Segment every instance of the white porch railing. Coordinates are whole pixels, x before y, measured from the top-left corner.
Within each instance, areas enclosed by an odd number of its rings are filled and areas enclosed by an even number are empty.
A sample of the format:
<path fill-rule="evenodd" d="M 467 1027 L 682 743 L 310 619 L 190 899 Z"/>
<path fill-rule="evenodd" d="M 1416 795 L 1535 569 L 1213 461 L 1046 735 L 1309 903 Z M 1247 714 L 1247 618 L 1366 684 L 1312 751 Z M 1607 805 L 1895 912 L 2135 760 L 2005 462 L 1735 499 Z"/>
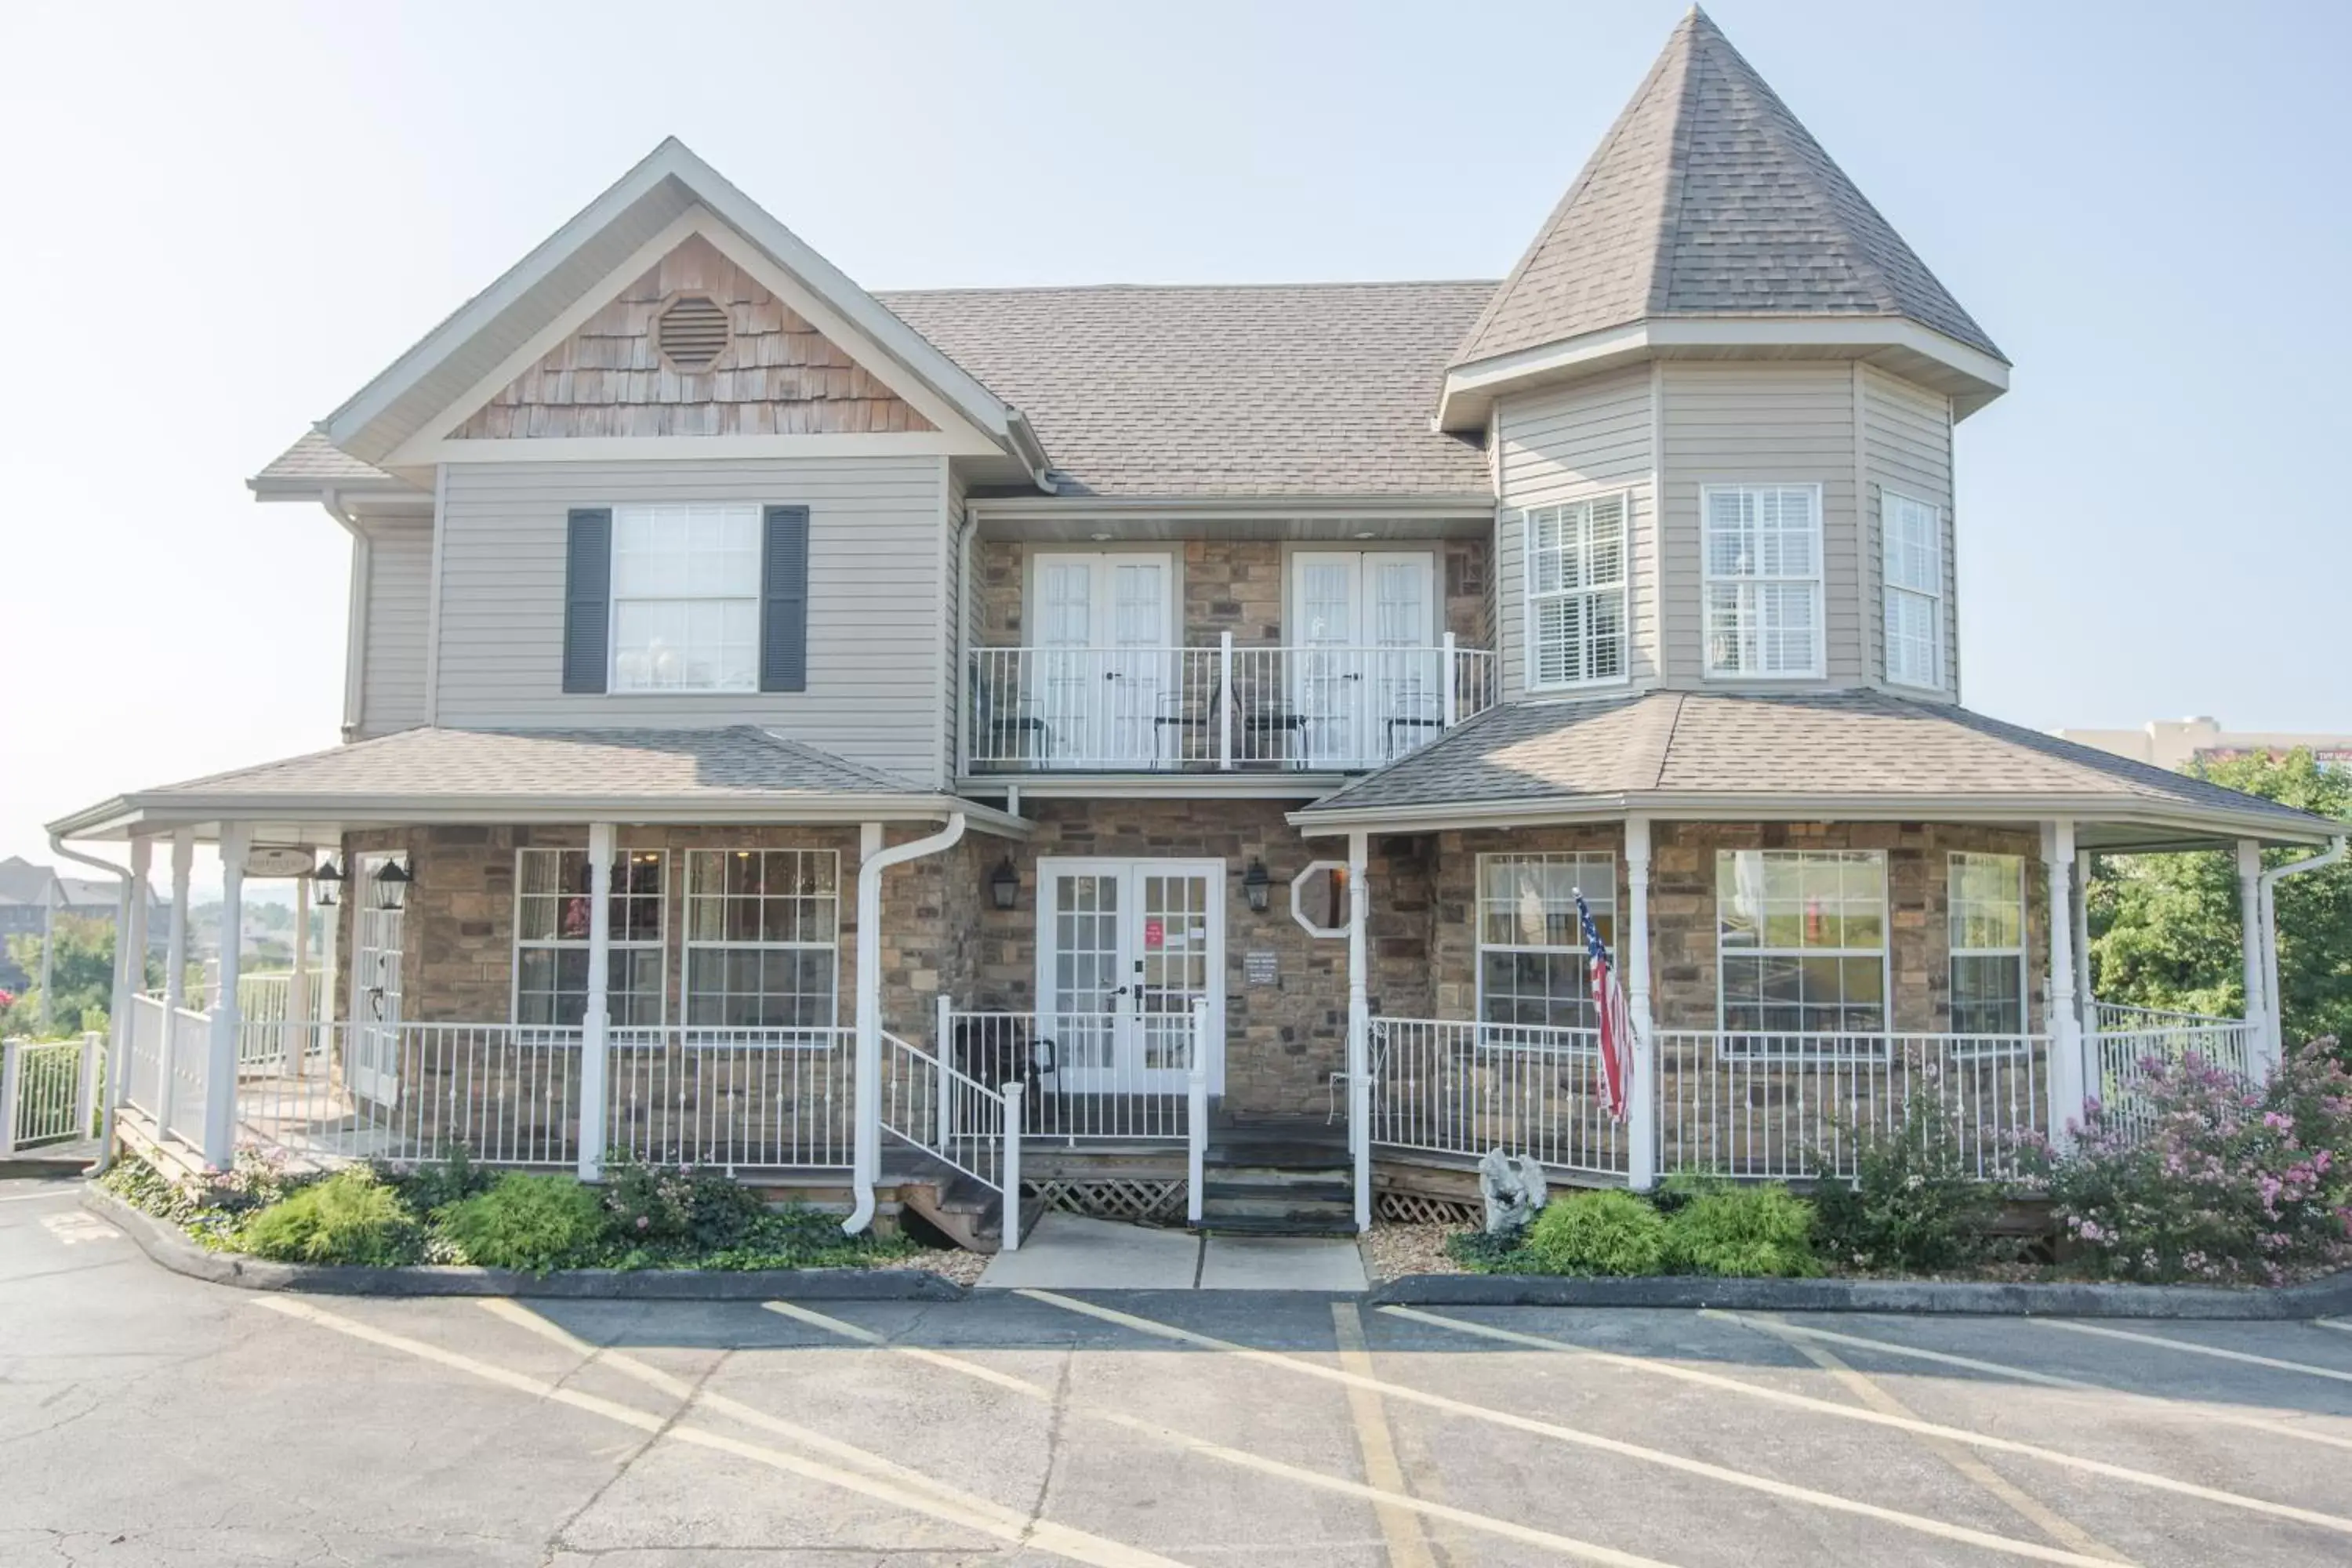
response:
<path fill-rule="evenodd" d="M 92 1032 L 77 1038 L 39 1042 L 15 1038 L 0 1043 L 0 1155 L 91 1136 L 102 1063 L 102 1036 Z"/>
<path fill-rule="evenodd" d="M 169 1010 L 166 1025 L 169 1035 L 169 1080 L 163 1091 L 167 1102 L 167 1124 L 161 1129 L 167 1135 L 175 1137 L 193 1149 L 203 1149 L 208 1097 L 211 1020 L 209 1014 L 184 1006 Z"/>
<path fill-rule="evenodd" d="M 1371 1138 L 1374 1146 L 1468 1156 L 1500 1147 L 1561 1169 L 1622 1176 L 1628 1170 L 1625 1131 L 1604 1114 L 1597 1032 L 1591 1030 L 1383 1017 L 1370 1019 Z"/>
<path fill-rule="evenodd" d="M 2263 1079 L 2261 1027 L 2253 1022 L 2100 1002 L 2094 1005 L 2095 1033 L 2087 1043 L 2089 1064 L 2087 1092 L 2099 1101 L 2105 1120 L 2136 1139 L 2152 1131 L 2155 1117 L 2143 1091 L 2149 1061 L 2158 1061 L 2176 1067 L 2191 1055 L 2251 1089 Z"/>
<path fill-rule="evenodd" d="M 1215 647 L 1005 647 L 973 649 L 971 658 L 971 710 L 965 729 L 966 771 L 1097 771 L 1360 770 L 1382 765 L 1425 745 L 1496 701 L 1496 655 L 1454 646 L 1350 647 L 1235 647 L 1229 634 Z"/>
<path fill-rule="evenodd" d="M 614 1029 L 609 1039 L 607 1153 L 643 1163 L 764 1169 L 850 1169 L 853 1163 L 855 1030 L 840 1027 L 732 1028 L 696 1026 L 658 1029 Z"/>
<path fill-rule="evenodd" d="M 1118 1042 L 1139 1022 L 1130 1014 L 941 1010 L 938 1030 L 948 1060 L 982 1081 L 1029 1080 L 1026 1131 L 1029 1138 L 1067 1142 L 1181 1141 L 1187 1137 L 1190 1070 L 1198 1048 L 1190 1012 L 1150 1016 L 1139 1059 L 1122 1059 Z"/>
<path fill-rule="evenodd" d="M 162 1058 L 167 1011 L 161 997 L 142 994 L 131 997 L 130 1044 L 123 1093 L 129 1103 L 152 1120 L 161 1113 Z"/>
<path fill-rule="evenodd" d="M 328 978 L 317 973 L 308 975 L 306 1017 L 296 1018 L 293 1005 L 293 976 L 289 971 L 239 975 L 237 988 L 239 1023 L 237 1060 L 240 1078 L 289 1070 L 289 1048 L 298 1039 L 313 1051 L 322 1050 L 328 1037 L 315 1028 L 297 1028 L 292 1026 L 327 1023 L 331 1012 Z"/>
<path fill-rule="evenodd" d="M 1017 1164 L 1010 1150 L 1020 1135 L 1025 1084 L 1016 1079 L 992 1086 L 887 1031 L 882 1037 L 883 1067 L 880 1099 L 882 1131 L 940 1160 L 1002 1196 L 1008 1194 L 1008 1169 L 1017 1183 Z M 1008 1198 L 1006 1244 L 1016 1245 L 1010 1210 L 1017 1205 L 1017 1198 Z"/>
<path fill-rule="evenodd" d="M 1823 1170 L 1850 1176 L 1864 1136 L 1895 1131 L 1917 1095 L 1930 1099 L 1950 1117 L 1970 1170 L 1979 1177 L 1997 1177 L 2008 1168 L 2009 1150 L 2022 1133 L 2048 1131 L 2050 1096 L 2049 1042 L 2044 1037 L 1923 1034 L 1790 1034 L 1736 1031 L 1659 1030 L 1654 1038 L 1659 1168 L 1772 1179 L 1804 1178 Z"/>

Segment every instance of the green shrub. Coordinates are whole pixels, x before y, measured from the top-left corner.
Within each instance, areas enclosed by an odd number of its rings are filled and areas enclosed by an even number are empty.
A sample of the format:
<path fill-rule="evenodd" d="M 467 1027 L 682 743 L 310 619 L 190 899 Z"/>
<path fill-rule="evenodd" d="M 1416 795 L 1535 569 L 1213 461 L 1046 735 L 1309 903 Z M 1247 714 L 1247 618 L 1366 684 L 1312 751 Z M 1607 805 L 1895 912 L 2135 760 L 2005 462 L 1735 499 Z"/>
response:
<path fill-rule="evenodd" d="M 391 1266 L 415 1261 L 422 1252 L 423 1231 L 415 1215 L 394 1191 L 364 1169 L 350 1169 L 302 1187 L 257 1212 L 245 1222 L 239 1239 L 243 1249 L 264 1258 L 290 1262 Z"/>
<path fill-rule="evenodd" d="M 1550 1201 L 1530 1226 L 1522 1249 L 1527 1261 L 1540 1272 L 1570 1275 L 1636 1275 L 1658 1273 L 1664 1263 L 1667 1222 L 1653 1205 L 1631 1192 L 1610 1189 L 1577 1193 Z"/>
<path fill-rule="evenodd" d="M 606 1168 L 603 1199 L 615 1237 L 624 1246 L 654 1257 L 720 1252 L 759 1246 L 758 1235 L 770 1215 L 755 1193 L 719 1172 L 685 1166 L 650 1166 L 615 1160 Z"/>
<path fill-rule="evenodd" d="M 497 1174 L 475 1163 L 467 1145 L 456 1142 L 447 1146 L 441 1160 L 415 1165 L 378 1165 L 378 1174 L 394 1186 L 418 1213 L 428 1215 L 486 1191 Z"/>
<path fill-rule="evenodd" d="M 1811 1246 L 1813 1208 L 1780 1185 L 1743 1186 L 1713 1184 L 1685 1189 L 1684 1201 L 1664 1219 L 1666 1265 L 1675 1271 L 1732 1277 L 1807 1277 L 1822 1271 Z"/>
<path fill-rule="evenodd" d="M 1952 1269 L 1981 1262 L 2001 1247 L 1991 1232 L 2003 1205 L 1998 1186 L 1975 1177 L 1952 1113 L 1927 1089 L 1912 1094 L 1896 1126 L 1890 1130 L 1864 1129 L 1856 1134 L 1853 1176 L 1849 1180 L 1829 1172 L 1826 1160 L 1816 1155 L 1815 1219 L 1821 1250 L 1838 1266 L 1909 1271 Z"/>
<path fill-rule="evenodd" d="M 604 1207 L 596 1193 L 569 1175 L 537 1175 L 516 1172 L 502 1175 L 486 1190 L 445 1207 L 435 1215 L 437 1232 L 465 1260 L 477 1265 L 541 1273 L 562 1268 L 590 1266 L 599 1261 L 607 1249 L 609 1233 Z"/>

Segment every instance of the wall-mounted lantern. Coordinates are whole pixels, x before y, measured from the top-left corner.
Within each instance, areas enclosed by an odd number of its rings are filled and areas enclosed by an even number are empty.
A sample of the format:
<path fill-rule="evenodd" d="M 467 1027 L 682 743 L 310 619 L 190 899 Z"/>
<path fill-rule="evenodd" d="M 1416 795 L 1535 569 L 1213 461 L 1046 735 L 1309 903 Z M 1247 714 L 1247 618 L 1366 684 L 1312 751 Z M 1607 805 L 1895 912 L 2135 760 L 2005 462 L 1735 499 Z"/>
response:
<path fill-rule="evenodd" d="M 413 878 L 406 865 L 397 858 L 386 861 L 374 876 L 376 905 L 382 910 L 396 912 L 404 909 L 406 895 L 413 882 Z"/>
<path fill-rule="evenodd" d="M 1254 858 L 1243 879 L 1244 892 L 1250 910 L 1255 912 L 1264 913 L 1269 906 L 1271 879 L 1267 868 L 1261 858 Z"/>
<path fill-rule="evenodd" d="M 993 908 L 1003 912 L 1015 909 L 1020 887 L 1020 878 L 1007 855 L 989 878 L 989 889 Z"/>
<path fill-rule="evenodd" d="M 345 881 L 345 873 L 331 854 L 311 873 L 315 903 L 321 908 L 331 908 L 337 904 L 341 890 Z"/>

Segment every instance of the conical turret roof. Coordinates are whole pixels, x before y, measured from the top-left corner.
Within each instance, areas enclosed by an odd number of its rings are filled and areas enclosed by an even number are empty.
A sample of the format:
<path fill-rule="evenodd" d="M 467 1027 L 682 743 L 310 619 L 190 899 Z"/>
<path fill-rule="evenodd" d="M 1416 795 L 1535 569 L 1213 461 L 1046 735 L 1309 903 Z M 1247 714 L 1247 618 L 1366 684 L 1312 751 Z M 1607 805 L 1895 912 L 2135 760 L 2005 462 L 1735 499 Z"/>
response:
<path fill-rule="evenodd" d="M 1995 359 L 2000 352 L 1712 22 L 1694 6 L 1546 225 L 1460 344 L 1458 366 L 1660 317 L 1871 317 L 1908 319 Z"/>

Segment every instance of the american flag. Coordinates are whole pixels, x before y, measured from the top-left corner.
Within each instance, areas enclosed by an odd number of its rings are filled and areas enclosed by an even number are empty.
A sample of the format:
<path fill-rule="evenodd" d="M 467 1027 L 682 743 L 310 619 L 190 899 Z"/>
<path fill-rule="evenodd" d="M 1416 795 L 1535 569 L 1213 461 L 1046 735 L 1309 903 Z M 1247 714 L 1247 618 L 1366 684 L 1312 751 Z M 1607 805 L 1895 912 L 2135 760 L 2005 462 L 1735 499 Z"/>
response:
<path fill-rule="evenodd" d="M 1616 975 L 1608 948 L 1601 939 L 1586 900 L 1580 889 L 1575 895 L 1577 911 L 1588 954 L 1591 993 L 1598 1017 L 1604 1109 L 1613 1121 L 1622 1124 L 1627 1121 L 1633 1045 L 1625 995 Z"/>

